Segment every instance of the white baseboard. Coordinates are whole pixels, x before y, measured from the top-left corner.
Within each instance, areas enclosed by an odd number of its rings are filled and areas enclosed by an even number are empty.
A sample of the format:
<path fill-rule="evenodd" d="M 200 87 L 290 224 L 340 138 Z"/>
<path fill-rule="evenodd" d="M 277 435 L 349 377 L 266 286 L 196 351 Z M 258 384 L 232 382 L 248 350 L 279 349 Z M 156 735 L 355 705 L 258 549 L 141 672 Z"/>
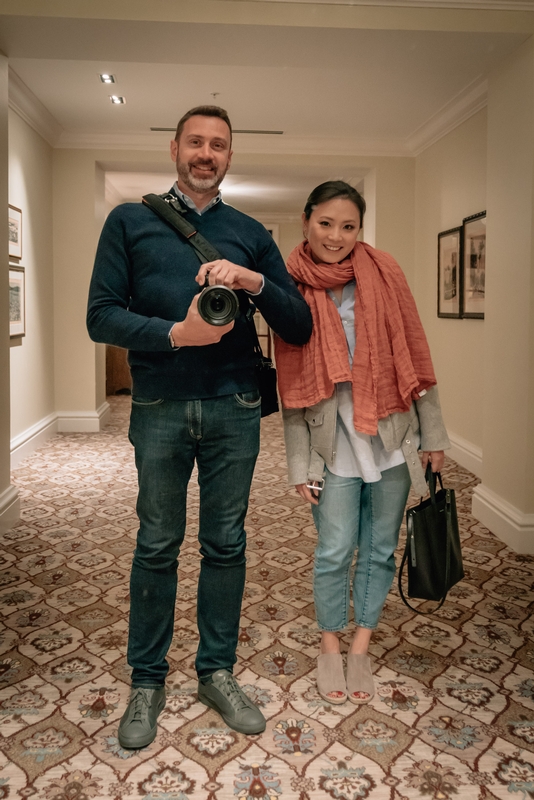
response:
<path fill-rule="evenodd" d="M 471 472 L 482 479 L 482 449 L 457 434 L 449 432 L 449 437 L 451 444 L 451 448 L 446 451 L 446 455 Z"/>
<path fill-rule="evenodd" d="M 109 404 L 106 400 L 96 411 L 76 412 L 61 411 L 57 413 L 58 421 L 58 432 L 99 432 L 109 422 L 111 410 Z"/>
<path fill-rule="evenodd" d="M 22 461 L 54 435 L 59 432 L 99 432 L 109 423 L 111 415 L 111 408 L 107 400 L 95 412 L 53 412 L 21 433 L 11 439 L 10 446 L 11 457 L 10 466 L 13 471 Z"/>
<path fill-rule="evenodd" d="M 472 503 L 472 515 L 516 552 L 524 554 L 534 554 L 534 514 L 525 514 L 481 483 L 474 488 Z"/>
<path fill-rule="evenodd" d="M 0 533 L 8 530 L 20 519 L 20 499 L 18 493 L 18 489 L 11 485 L 0 494 Z"/>
<path fill-rule="evenodd" d="M 41 446 L 58 431 L 58 421 L 56 413 L 52 413 L 18 435 L 12 439 L 10 444 L 11 458 L 10 464 L 13 471 L 24 459 Z"/>

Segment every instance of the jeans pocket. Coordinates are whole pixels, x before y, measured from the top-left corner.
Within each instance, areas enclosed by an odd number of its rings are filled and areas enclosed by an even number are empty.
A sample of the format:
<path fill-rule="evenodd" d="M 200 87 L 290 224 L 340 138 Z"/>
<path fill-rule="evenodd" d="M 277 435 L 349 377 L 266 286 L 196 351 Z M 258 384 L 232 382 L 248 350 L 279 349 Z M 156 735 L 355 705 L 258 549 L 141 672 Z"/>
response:
<path fill-rule="evenodd" d="M 133 395 L 132 398 L 132 404 L 139 406 L 154 406 L 162 404 L 165 401 L 162 399 L 155 399 L 142 397 Z"/>
<path fill-rule="evenodd" d="M 233 394 L 238 404 L 244 407 L 249 408 L 258 408 L 261 403 L 261 398 L 260 393 L 258 389 L 252 389 L 254 390 Z"/>

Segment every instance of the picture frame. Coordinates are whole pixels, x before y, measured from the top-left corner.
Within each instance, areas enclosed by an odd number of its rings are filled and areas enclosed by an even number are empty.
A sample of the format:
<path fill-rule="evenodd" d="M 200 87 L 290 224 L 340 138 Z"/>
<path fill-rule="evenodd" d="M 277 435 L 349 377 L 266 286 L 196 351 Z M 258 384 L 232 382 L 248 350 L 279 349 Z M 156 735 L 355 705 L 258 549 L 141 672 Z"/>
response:
<path fill-rule="evenodd" d="M 461 301 L 462 263 L 462 247 L 463 225 L 438 233 L 438 282 L 437 305 L 437 316 L 441 318 L 452 318 L 457 319 L 461 318 L 462 309 Z"/>
<path fill-rule="evenodd" d="M 25 272 L 24 267 L 9 265 L 9 314 L 10 338 L 25 336 L 26 332 L 25 297 Z"/>
<path fill-rule="evenodd" d="M 9 204 L 8 209 L 9 243 L 9 258 L 20 259 L 22 258 L 22 210 Z"/>
<path fill-rule="evenodd" d="M 486 211 L 483 211 L 463 219 L 463 260 L 462 283 L 462 318 L 484 319 L 485 295 L 485 269 L 486 247 Z"/>

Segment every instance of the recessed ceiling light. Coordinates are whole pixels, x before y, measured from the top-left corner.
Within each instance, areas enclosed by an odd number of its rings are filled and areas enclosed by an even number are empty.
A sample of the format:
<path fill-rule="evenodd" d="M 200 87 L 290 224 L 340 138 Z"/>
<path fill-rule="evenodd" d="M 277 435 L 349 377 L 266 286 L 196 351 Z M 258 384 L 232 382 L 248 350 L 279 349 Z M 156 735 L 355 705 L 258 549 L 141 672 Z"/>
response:
<path fill-rule="evenodd" d="M 115 83 L 115 79 L 114 75 L 105 73 L 99 75 L 101 81 L 106 84 L 110 84 Z"/>
<path fill-rule="evenodd" d="M 112 95 L 111 97 L 110 95 L 110 101 L 114 104 L 125 104 L 125 98 L 121 96 Z"/>

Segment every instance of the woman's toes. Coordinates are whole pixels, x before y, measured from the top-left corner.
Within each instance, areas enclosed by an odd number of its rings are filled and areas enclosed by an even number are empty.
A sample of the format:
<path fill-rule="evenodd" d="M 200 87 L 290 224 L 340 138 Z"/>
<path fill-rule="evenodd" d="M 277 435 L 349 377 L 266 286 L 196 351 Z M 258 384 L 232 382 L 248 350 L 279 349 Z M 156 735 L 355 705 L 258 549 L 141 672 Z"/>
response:
<path fill-rule="evenodd" d="M 351 697 L 357 700 L 363 701 L 367 701 L 370 697 L 369 693 L 362 691 L 356 691 L 351 693 Z"/>

